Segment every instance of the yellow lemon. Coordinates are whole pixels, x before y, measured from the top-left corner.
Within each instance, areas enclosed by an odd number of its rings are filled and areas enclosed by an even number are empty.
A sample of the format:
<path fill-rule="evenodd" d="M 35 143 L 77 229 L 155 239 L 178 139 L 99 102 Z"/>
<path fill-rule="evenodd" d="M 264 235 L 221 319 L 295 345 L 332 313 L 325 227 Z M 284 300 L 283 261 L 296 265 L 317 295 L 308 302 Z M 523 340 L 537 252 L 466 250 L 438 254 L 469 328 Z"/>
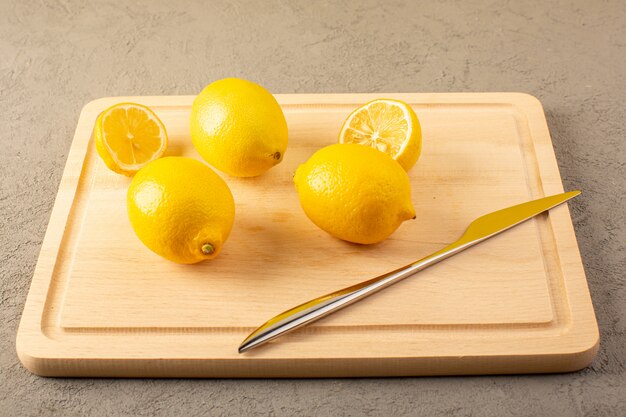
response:
<path fill-rule="evenodd" d="M 129 187 L 127 197 L 127 206 L 130 222 L 139 239 L 150 249 L 164 258 L 179 263 L 190 264 L 213 258 L 219 254 L 232 229 L 235 213 L 235 207 L 233 197 L 229 188 L 222 178 L 206 165 L 194 159 L 182 157 L 165 157 L 152 162 L 140 170 L 134 177 Z"/>
<path fill-rule="evenodd" d="M 299 166 L 295 173 L 294 180 L 302 208 L 308 217 L 319 227 L 337 238 L 356 243 L 367 244 L 379 242 L 387 238 L 406 220 L 415 218 L 415 211 L 411 202 L 411 190 L 408 176 L 401 166 L 389 156 L 369 147 L 353 144 L 334 144 L 319 150 L 305 163 Z"/>
<path fill-rule="evenodd" d="M 339 143 L 354 143 L 372 147 L 388 154 L 394 159 L 407 171 L 415 164 L 421 154 L 422 140 L 421 127 L 416 114 L 409 105 L 399 100 L 379 99 L 370 102 L 354 110 L 345 121 L 339 135 Z"/>
<path fill-rule="evenodd" d="M 131 176 L 148 163 L 161 157 L 167 148 L 168 139 L 165 127 L 155 113 L 147 107 L 136 103 L 119 103 L 107 109 L 100 114 L 96 121 L 94 129 L 95 144 L 98 153 L 109 169 L 121 174 Z"/>
<path fill-rule="evenodd" d="M 288 139 L 288 131 L 286 121 L 281 108 L 271 93 L 253 82 L 235 78 L 227 78 L 208 85 L 194 100 L 191 111 L 190 130 L 193 143 L 200 155 L 214 167 L 230 175 L 240 177 L 250 177 L 259 175 L 281 162 L 287 147 Z"/>

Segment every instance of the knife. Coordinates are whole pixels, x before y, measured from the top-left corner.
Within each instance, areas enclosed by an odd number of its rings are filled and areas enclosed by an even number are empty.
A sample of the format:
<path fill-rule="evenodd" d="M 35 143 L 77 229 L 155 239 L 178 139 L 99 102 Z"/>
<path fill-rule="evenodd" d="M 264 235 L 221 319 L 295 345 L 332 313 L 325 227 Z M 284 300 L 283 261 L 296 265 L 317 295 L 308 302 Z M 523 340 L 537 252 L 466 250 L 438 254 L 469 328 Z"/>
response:
<path fill-rule="evenodd" d="M 252 332 L 240 345 L 238 351 L 242 353 L 266 343 L 271 340 L 315 321 L 402 280 L 430 266 L 500 233 L 560 204 L 580 194 L 580 191 L 572 191 L 531 201 L 496 211 L 480 217 L 472 222 L 461 237 L 456 241 L 436 252 L 408 265 L 377 277 L 317 298 L 290 309 L 274 317 Z"/>

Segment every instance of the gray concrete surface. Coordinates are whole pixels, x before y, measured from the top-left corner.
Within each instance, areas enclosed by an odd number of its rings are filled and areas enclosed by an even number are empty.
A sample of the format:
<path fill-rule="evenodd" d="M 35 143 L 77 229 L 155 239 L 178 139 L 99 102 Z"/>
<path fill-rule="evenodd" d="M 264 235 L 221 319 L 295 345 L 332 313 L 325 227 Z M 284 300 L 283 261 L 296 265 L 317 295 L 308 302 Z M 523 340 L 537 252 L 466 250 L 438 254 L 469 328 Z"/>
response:
<path fill-rule="evenodd" d="M 171 1 L 97 2 L 0 0 L 0 416 L 197 415 L 430 415 L 532 416 L 547 415 L 601 416 L 626 414 L 625 332 L 626 326 L 625 254 L 626 230 L 625 214 L 626 113 L 626 1 L 530 1 L 431 2 L 363 1 L 347 7 L 337 2 L 288 1 L 248 2 L 182 2 L 174 8 Z M 582 189 L 585 193 L 570 204 L 601 332 L 601 351 L 591 367 L 572 375 L 319 380 L 165 380 L 45 379 L 30 374 L 19 364 L 14 347 L 16 330 L 81 106 L 93 98 L 115 95 L 194 94 L 213 79 L 234 75 L 259 82 L 275 93 L 332 92 L 523 91 L 538 96 L 543 102 L 566 189 Z"/>

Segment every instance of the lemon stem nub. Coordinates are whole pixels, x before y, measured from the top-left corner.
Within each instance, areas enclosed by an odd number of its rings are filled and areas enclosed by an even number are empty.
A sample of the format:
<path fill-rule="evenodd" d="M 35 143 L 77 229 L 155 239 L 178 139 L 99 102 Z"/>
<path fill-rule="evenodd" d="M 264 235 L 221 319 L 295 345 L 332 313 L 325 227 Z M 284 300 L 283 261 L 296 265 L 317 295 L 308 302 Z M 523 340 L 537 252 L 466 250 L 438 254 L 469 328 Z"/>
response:
<path fill-rule="evenodd" d="M 281 153 L 280 152 L 276 152 L 272 155 L 275 160 L 280 160 L 281 156 Z"/>
<path fill-rule="evenodd" d="M 203 254 L 208 255 L 212 255 L 210 254 L 214 253 L 215 249 L 213 245 L 209 243 L 206 243 L 201 247 Z"/>

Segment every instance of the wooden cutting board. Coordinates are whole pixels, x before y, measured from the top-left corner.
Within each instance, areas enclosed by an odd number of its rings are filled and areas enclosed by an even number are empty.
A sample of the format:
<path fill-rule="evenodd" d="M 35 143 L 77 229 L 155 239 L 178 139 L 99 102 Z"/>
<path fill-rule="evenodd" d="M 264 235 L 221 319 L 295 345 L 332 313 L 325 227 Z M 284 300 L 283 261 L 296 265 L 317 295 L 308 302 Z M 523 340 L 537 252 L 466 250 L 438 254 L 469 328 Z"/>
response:
<path fill-rule="evenodd" d="M 598 350 L 598 330 L 567 205 L 561 206 L 308 327 L 241 355 L 236 350 L 246 335 L 270 317 L 304 301 L 384 273 L 422 257 L 457 239 L 471 221 L 483 214 L 532 199 L 564 192 L 541 104 L 532 96 L 516 93 L 467 93 L 459 94 L 316 94 L 277 95 L 289 124 L 289 147 L 283 162 L 258 179 L 225 178 L 235 196 L 237 212 L 234 230 L 217 260 L 191 266 L 172 264 L 147 250 L 134 235 L 126 215 L 125 195 L 130 179 L 107 170 L 95 151 L 91 130 L 99 112 L 123 100 L 149 105 L 165 123 L 171 140 L 167 154 L 198 158 L 187 129 L 192 96 L 103 98 L 87 104 L 82 111 L 35 272 L 17 337 L 17 350 L 22 363 L 34 373 L 51 376 L 214 377 L 324 377 L 556 372 L 577 370 L 589 364 Z M 398 98 L 411 104 L 423 124 L 423 155 L 410 174 L 417 220 L 405 222 L 389 240 L 370 247 L 336 240 L 314 226 L 301 210 L 291 179 L 296 167 L 321 147 L 336 142 L 341 124 L 354 108 L 377 97 Z"/>

